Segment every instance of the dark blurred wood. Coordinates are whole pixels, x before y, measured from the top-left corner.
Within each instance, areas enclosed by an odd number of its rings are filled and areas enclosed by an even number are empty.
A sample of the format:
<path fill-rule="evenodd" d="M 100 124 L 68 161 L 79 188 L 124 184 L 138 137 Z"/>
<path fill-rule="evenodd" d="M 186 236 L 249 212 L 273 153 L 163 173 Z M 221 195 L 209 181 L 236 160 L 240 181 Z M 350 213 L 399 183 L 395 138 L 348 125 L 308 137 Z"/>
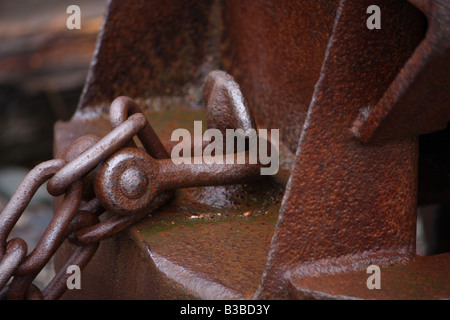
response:
<path fill-rule="evenodd" d="M 81 9 L 81 29 L 68 30 L 65 23 L 70 14 L 66 13 L 67 7 L 74 3 L 69 0 L 23 0 L 19 1 L 3 0 L 0 3 L 0 165 L 11 163 L 31 165 L 52 157 L 53 123 L 59 119 L 66 120 L 70 118 L 75 109 L 82 91 L 94 50 L 107 2 L 106 0 L 87 0 L 75 2 Z"/>
<path fill-rule="evenodd" d="M 64 90 L 84 85 L 88 67 L 94 51 L 96 39 L 101 23 L 106 2 L 105 0 L 85 1 L 76 1 L 81 9 L 81 29 L 68 30 L 66 26 L 67 18 L 71 15 L 66 13 L 66 9 L 73 2 L 65 0 L 53 0 L 39 1 L 31 0 L 21 1 L 3 0 L 0 5 L 0 84 L 14 84 L 29 92 L 52 90 Z"/>

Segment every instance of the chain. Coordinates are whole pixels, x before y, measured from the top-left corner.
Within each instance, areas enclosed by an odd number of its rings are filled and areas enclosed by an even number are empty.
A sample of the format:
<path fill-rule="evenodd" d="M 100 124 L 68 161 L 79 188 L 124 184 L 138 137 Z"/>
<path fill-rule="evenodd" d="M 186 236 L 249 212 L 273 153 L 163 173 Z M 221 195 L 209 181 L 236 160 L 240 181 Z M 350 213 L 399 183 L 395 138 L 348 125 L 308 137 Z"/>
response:
<path fill-rule="evenodd" d="M 226 164 L 206 163 L 191 165 L 174 164 L 165 148 L 136 103 L 128 97 L 119 97 L 112 102 L 109 113 L 112 130 L 102 138 L 91 135 L 80 137 L 71 144 L 60 159 L 53 159 L 40 164 L 31 170 L 22 182 L 0 215 L 0 299 L 58 299 L 65 293 L 69 276 L 66 271 L 69 266 L 76 265 L 82 270 L 94 255 L 101 241 L 114 235 L 140 220 L 170 199 L 175 189 L 182 188 L 242 183 L 260 175 L 260 163 Z M 57 199 L 59 206 L 36 246 L 29 255 L 26 242 L 19 238 L 8 240 L 9 235 L 36 192 L 46 181 L 48 193 Z M 232 100 L 218 106 L 213 98 L 208 105 L 208 112 L 215 114 L 221 111 L 225 114 L 231 114 L 229 121 L 211 122 L 212 127 L 254 128 L 253 117 L 249 109 L 241 107 L 241 102 Z M 42 291 L 32 282 L 65 241 L 70 241 L 76 248 L 65 264 Z M 214 96 L 230 96 L 229 90 L 235 90 L 236 86 L 227 75 L 216 73 L 210 78 L 213 83 L 205 86 L 214 92 Z M 133 140 L 136 135 L 146 151 L 137 148 Z"/>
<path fill-rule="evenodd" d="M 70 275 L 65 272 L 70 265 L 77 265 L 80 269 L 84 268 L 94 255 L 101 241 L 114 235 L 148 215 L 148 210 L 131 215 L 112 214 L 100 222 L 100 218 L 106 211 L 95 196 L 85 201 L 86 194 L 92 194 L 89 190 L 92 186 L 92 176 L 103 161 L 124 147 L 136 147 L 132 138 L 137 135 L 147 152 L 154 158 L 168 158 L 167 152 L 136 103 L 129 98 L 121 97 L 114 100 L 110 110 L 110 119 L 113 130 L 102 138 L 89 135 L 81 137 L 69 146 L 64 159 L 55 159 L 39 164 L 28 173 L 0 215 L 0 299 L 42 299 L 51 300 L 60 298 L 67 288 L 66 281 Z M 27 244 L 23 239 L 15 238 L 8 241 L 8 236 L 36 192 L 46 181 L 48 193 L 55 197 L 65 195 L 56 212 L 33 251 L 27 255 Z M 78 247 L 60 270 L 42 291 L 32 282 L 50 260 L 65 239 Z M 157 199 L 152 209 L 168 199 L 168 194 Z"/>

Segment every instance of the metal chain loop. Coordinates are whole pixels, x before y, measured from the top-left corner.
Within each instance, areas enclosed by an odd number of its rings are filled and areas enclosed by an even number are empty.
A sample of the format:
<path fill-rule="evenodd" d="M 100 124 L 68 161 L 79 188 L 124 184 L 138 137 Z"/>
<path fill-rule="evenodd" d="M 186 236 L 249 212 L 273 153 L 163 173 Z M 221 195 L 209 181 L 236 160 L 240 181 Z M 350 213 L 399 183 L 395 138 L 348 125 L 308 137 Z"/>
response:
<path fill-rule="evenodd" d="M 40 164 L 28 173 L 0 215 L 0 260 L 5 252 L 7 239 L 12 229 L 28 205 L 35 193 L 41 185 L 65 165 L 65 160 L 55 159 L 57 160 L 51 160 Z"/>
<path fill-rule="evenodd" d="M 122 216 L 115 214 L 101 222 L 98 217 L 106 211 L 96 198 L 86 202 L 82 202 L 83 190 L 86 186 L 86 177 L 100 164 L 115 152 L 126 146 L 134 145 L 133 137 L 137 135 L 147 151 L 157 158 L 167 157 L 167 153 L 159 139 L 137 105 L 129 98 L 120 97 L 113 102 L 111 119 L 113 130 L 101 139 L 91 136 L 81 137 L 71 145 L 66 153 L 66 158 L 47 161 L 33 168 L 22 182 L 0 215 L 0 299 L 59 299 L 67 288 L 66 283 L 69 276 L 65 271 L 69 265 L 77 265 L 82 269 L 91 259 L 99 246 L 100 241 L 112 236 L 146 216 L 149 212 L 130 216 Z M 64 199 L 32 252 L 27 256 L 27 245 L 24 240 L 18 238 L 7 241 L 10 233 L 28 205 L 37 189 L 48 180 L 47 189 L 53 197 L 64 195 Z M 79 246 L 43 291 L 31 283 L 65 240 Z M 159 198 L 155 203 L 154 208 L 168 200 L 168 196 Z"/>
<path fill-rule="evenodd" d="M 0 288 L 4 287 L 13 274 L 15 270 L 19 265 L 26 255 L 27 251 L 27 244 L 21 239 L 17 239 L 10 240 L 7 246 L 5 255 L 3 257 L 0 261 Z"/>
<path fill-rule="evenodd" d="M 54 196 L 60 196 L 68 189 L 71 184 L 80 179 L 97 166 L 101 162 L 125 145 L 129 141 L 148 123 L 145 117 L 142 113 L 138 113 L 131 116 L 118 127 L 112 130 L 109 134 L 104 137 L 93 146 L 84 152 L 57 172 L 53 178 L 48 182 L 47 189 L 50 194 Z"/>

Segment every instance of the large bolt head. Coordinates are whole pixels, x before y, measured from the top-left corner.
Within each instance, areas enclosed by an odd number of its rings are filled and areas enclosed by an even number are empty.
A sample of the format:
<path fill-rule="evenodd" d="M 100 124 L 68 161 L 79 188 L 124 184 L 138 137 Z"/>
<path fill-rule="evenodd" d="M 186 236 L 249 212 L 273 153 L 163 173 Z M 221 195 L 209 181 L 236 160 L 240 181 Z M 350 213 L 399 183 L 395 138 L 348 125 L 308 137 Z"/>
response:
<path fill-rule="evenodd" d="M 144 194 L 147 188 L 149 181 L 145 173 L 141 168 L 136 167 L 132 167 L 125 170 L 122 174 L 120 180 L 120 186 L 123 194 L 129 198 L 134 199 L 138 198 Z"/>
<path fill-rule="evenodd" d="M 159 194 L 159 185 L 158 172 L 159 168 L 157 162 L 144 151 L 137 148 L 125 148 L 118 151 L 104 162 L 96 175 L 94 185 L 95 194 L 102 205 L 108 212 L 124 215 L 132 215 L 140 213 L 149 209 L 155 199 Z"/>

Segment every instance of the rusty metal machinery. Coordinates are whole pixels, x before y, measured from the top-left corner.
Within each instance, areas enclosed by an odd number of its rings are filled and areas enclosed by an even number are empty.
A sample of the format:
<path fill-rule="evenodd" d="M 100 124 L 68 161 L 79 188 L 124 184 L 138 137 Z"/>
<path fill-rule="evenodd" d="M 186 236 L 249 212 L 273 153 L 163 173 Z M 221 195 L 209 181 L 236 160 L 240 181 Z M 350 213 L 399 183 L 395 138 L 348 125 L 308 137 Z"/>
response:
<path fill-rule="evenodd" d="M 12 286 L 21 287 L 21 297 L 60 297 L 69 299 L 450 299 L 450 252 L 420 257 L 416 252 L 417 206 L 428 203 L 448 204 L 450 93 L 450 3 L 445 0 L 392 0 L 220 1 L 216 0 L 110 1 L 78 109 L 70 121 L 55 124 L 53 175 L 47 189 L 56 197 L 55 210 L 62 213 L 70 204 L 68 193 L 81 193 L 79 178 L 83 180 L 80 210 L 88 216 L 106 211 L 103 219 L 89 218 L 90 229 L 85 222 L 73 222 L 75 233 L 56 251 L 55 266 L 60 271 L 83 249 L 89 261 L 82 271 L 82 289 L 46 295 L 27 293 L 30 278 Z M 274 176 L 258 176 L 260 164 L 200 166 L 184 164 L 176 167 L 169 158 L 171 132 L 178 128 L 192 129 L 198 119 L 212 129 L 263 128 L 280 130 L 280 171 Z M 368 266 L 381 266 L 382 289 L 370 290 L 366 285 Z M 367 8 L 373 4 L 381 7 L 381 29 L 367 28 Z M 20 276 L 31 262 L 15 271 Z M 137 134 L 138 144 L 129 140 Z"/>

